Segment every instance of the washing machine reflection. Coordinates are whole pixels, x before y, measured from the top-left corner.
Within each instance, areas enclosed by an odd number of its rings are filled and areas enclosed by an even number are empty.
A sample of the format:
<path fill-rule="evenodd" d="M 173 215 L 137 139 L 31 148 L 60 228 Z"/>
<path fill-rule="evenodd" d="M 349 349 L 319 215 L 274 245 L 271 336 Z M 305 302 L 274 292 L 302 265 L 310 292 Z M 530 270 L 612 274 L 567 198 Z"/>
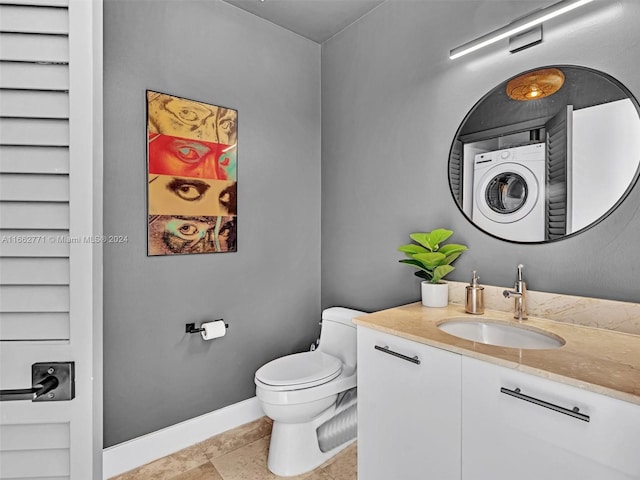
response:
<path fill-rule="evenodd" d="M 473 203 L 472 218 L 475 224 L 487 232 L 503 238 L 526 242 L 544 241 L 545 235 L 546 179 L 546 153 L 545 143 L 536 143 L 528 145 L 477 154 L 474 160 L 473 191 Z"/>

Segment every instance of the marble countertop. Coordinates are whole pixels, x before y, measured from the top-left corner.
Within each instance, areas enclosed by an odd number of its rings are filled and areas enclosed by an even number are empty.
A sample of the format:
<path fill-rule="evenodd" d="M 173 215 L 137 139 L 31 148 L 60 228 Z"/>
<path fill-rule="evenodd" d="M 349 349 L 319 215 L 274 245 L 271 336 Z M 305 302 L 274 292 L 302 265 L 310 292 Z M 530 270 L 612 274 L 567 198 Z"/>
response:
<path fill-rule="evenodd" d="M 448 334 L 437 328 L 438 324 L 450 317 L 467 317 L 471 320 L 491 319 L 499 322 L 518 323 L 510 313 L 486 309 L 483 315 L 466 314 L 463 305 L 451 304 L 443 308 L 427 308 L 418 302 L 381 311 L 355 318 L 354 322 L 358 325 L 378 330 L 439 348 L 553 380 L 640 405 L 640 335 L 624 333 L 584 326 L 574 325 L 531 316 L 520 324 L 526 328 L 539 329 L 560 337 L 567 343 L 556 349 L 538 350 L 509 348 L 488 345 L 467 340 Z"/>

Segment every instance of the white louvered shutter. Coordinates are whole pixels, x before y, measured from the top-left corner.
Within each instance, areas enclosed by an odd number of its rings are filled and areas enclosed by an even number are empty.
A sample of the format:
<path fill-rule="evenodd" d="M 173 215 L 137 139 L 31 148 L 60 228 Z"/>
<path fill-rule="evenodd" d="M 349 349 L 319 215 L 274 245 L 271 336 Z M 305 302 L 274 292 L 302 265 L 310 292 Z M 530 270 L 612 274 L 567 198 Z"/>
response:
<path fill-rule="evenodd" d="M 31 388 L 31 364 L 40 362 L 74 361 L 76 369 L 76 397 L 72 401 L 33 403 L 27 400 L 0 402 L 0 479 L 84 480 L 101 478 L 101 444 L 94 441 L 94 434 L 101 434 L 101 403 L 93 401 L 101 394 L 99 368 L 101 350 L 93 351 L 100 338 L 101 306 L 101 246 L 83 241 L 101 231 L 101 190 L 93 185 L 101 173 L 101 54 L 101 2 L 97 0 L 0 0 L 0 389 Z"/>

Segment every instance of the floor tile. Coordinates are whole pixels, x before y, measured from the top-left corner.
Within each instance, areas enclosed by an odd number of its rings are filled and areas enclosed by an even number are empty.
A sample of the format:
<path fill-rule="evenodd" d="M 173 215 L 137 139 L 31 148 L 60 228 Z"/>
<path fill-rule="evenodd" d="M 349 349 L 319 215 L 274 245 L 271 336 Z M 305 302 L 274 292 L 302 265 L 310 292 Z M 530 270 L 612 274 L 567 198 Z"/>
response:
<path fill-rule="evenodd" d="M 301 477 L 305 480 L 333 480 L 327 473 L 321 470 L 315 470 L 312 472 L 310 472 L 307 476 Z M 277 477 L 277 478 L 290 480 L 288 479 L 292 477 L 289 477 Z M 297 477 L 293 477 L 294 478 L 299 478 Z M 356 480 L 355 478 L 352 480 Z"/>
<path fill-rule="evenodd" d="M 272 427 L 272 421 L 265 416 L 255 421 L 245 424 L 226 432 L 222 433 L 204 441 L 199 444 L 201 449 L 209 459 L 214 459 L 224 455 L 266 436 L 270 435 Z"/>
<path fill-rule="evenodd" d="M 357 444 L 353 443 L 338 454 L 328 464 L 320 470 L 325 473 L 333 480 L 357 480 Z"/>
<path fill-rule="evenodd" d="M 110 480 L 279 480 L 284 479 L 268 471 L 267 462 L 272 421 L 264 416 L 263 418 L 228 431 L 169 456 L 158 460 L 116 477 Z M 287 480 L 357 480 L 357 447 L 354 443 L 313 471 L 299 476 L 285 478 Z"/>
<path fill-rule="evenodd" d="M 266 436 L 250 444 L 244 446 L 220 457 L 216 458 L 211 461 L 222 476 L 224 480 L 274 480 L 279 478 L 269 472 L 267 468 L 267 459 L 270 436 Z"/>
<path fill-rule="evenodd" d="M 170 480 L 223 480 L 222 476 L 218 472 L 213 465 L 209 461 L 207 463 L 171 478 Z"/>
<path fill-rule="evenodd" d="M 216 459 L 212 460 L 212 462 L 221 475 L 224 480 L 275 480 L 283 478 L 275 475 L 268 470 L 267 461 L 270 436 L 267 436 Z M 299 476 L 287 477 L 287 480 L 331 480 L 324 471 L 316 470 Z"/>
<path fill-rule="evenodd" d="M 169 480 L 178 475 L 210 462 L 199 447 L 195 445 L 135 469 L 119 476 L 113 478 L 112 480 Z"/>

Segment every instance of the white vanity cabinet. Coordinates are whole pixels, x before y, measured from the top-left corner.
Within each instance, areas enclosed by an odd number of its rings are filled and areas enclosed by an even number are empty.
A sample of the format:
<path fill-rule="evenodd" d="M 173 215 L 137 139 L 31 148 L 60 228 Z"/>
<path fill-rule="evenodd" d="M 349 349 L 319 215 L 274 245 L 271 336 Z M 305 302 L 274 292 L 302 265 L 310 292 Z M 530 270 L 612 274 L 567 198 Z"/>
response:
<path fill-rule="evenodd" d="M 413 480 L 459 480 L 461 476 L 461 417 L 461 359 L 459 355 L 358 325 L 358 477 L 365 480 L 388 480 L 392 479 Z"/>
<path fill-rule="evenodd" d="M 462 480 L 494 479 L 525 480 L 640 480 L 640 406 L 571 386 L 463 356 L 462 363 Z"/>

